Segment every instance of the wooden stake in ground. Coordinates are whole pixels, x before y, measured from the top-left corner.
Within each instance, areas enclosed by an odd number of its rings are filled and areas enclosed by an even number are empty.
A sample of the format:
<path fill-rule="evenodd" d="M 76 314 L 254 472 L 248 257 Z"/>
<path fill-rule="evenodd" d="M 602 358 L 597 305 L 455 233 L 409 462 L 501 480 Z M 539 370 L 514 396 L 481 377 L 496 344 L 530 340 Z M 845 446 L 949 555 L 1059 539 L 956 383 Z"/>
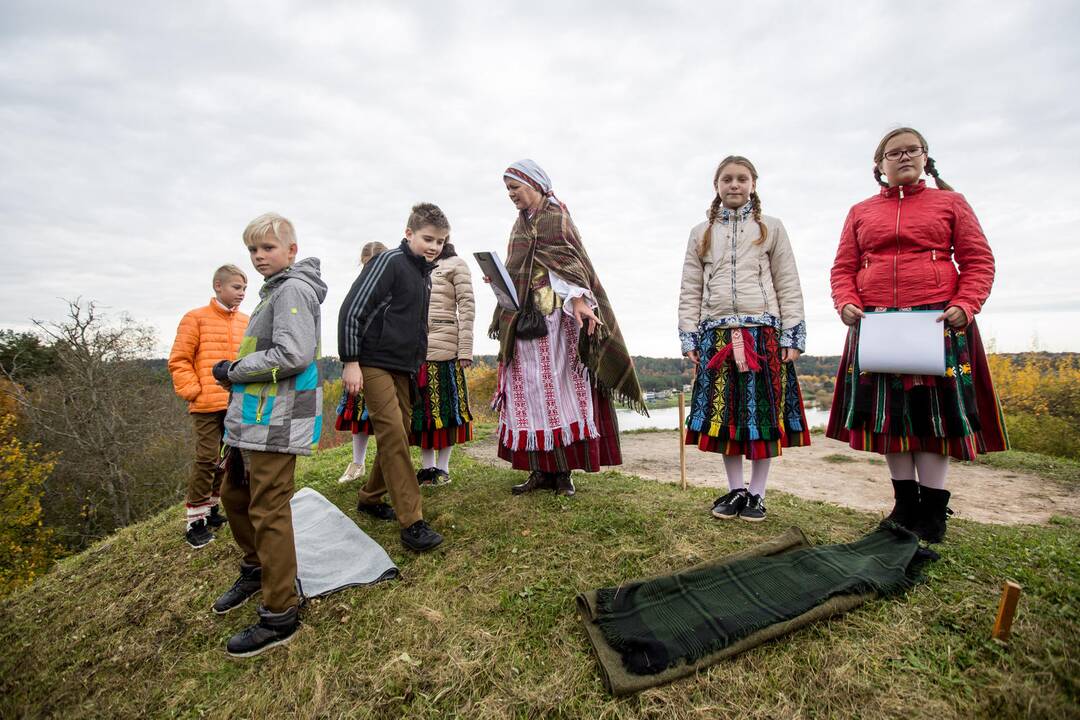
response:
<path fill-rule="evenodd" d="M 1002 593 L 997 616 L 992 633 L 992 638 L 1004 642 L 1008 641 L 1019 597 L 1022 589 L 1020 585 L 1011 581 L 1006 581 Z"/>
<path fill-rule="evenodd" d="M 685 450 L 685 444 L 683 436 L 685 421 L 685 393 L 681 390 L 678 395 L 679 424 L 678 428 L 681 489 L 686 490 L 687 488 Z"/>

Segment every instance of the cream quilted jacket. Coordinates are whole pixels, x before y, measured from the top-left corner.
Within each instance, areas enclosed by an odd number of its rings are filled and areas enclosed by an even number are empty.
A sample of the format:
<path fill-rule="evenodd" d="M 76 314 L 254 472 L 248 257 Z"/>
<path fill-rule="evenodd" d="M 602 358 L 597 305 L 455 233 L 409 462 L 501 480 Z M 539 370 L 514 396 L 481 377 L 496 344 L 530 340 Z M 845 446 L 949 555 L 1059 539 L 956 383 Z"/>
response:
<path fill-rule="evenodd" d="M 455 359 L 472 359 L 475 306 L 470 270 L 463 258 L 454 255 L 439 259 L 431 275 L 432 285 L 428 319 L 428 361 L 443 361 Z"/>
<path fill-rule="evenodd" d="M 698 258 L 698 251 L 707 225 L 704 221 L 691 230 L 685 256 L 679 304 L 679 329 L 684 351 L 691 349 L 700 331 L 706 327 L 765 325 L 775 327 L 781 334 L 781 346 L 803 350 L 805 346 L 805 330 L 803 298 L 795 259 L 785 228 L 779 219 L 764 215 L 762 219 L 768 230 L 766 242 L 756 244 L 760 231 L 749 204 L 736 210 L 725 210 L 713 225 L 710 249 L 706 258 Z"/>

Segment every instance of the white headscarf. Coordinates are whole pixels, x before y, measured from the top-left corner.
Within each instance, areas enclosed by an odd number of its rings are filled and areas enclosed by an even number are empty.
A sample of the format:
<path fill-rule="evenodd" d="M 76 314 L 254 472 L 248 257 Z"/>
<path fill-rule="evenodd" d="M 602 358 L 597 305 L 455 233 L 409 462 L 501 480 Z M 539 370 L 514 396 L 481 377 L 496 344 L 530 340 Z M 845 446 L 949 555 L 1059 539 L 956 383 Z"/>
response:
<path fill-rule="evenodd" d="M 504 171 L 504 177 L 520 182 L 524 182 L 539 192 L 553 204 L 560 206 L 565 210 L 565 205 L 554 195 L 550 178 L 542 168 L 534 161 L 530 159 L 524 159 L 513 163 Z"/>

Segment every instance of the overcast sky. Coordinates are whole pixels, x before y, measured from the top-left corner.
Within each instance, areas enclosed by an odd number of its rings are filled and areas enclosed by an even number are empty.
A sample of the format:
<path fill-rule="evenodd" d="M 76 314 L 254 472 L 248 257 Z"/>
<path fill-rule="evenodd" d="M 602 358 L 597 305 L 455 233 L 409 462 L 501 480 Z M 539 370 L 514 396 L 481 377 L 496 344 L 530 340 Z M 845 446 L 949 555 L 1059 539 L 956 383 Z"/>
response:
<path fill-rule="evenodd" d="M 926 134 L 942 175 L 969 198 L 999 261 L 995 288 L 978 322 L 998 350 L 1080 350 L 1080 318 L 1077 168 L 1080 162 L 1080 6 L 1070 2 L 746 2 L 559 2 L 68 2 L 0 0 L 0 246 L 5 273 L 0 288 L 0 327 L 28 328 L 30 319 L 58 319 L 65 299 L 81 296 L 155 325 L 166 354 L 181 313 L 209 300 L 211 271 L 226 261 L 250 268 L 240 235 L 250 218 L 272 209 L 294 220 L 302 256 L 319 256 L 330 292 L 323 306 L 325 354 L 335 354 L 337 310 L 357 270 L 360 247 L 369 240 L 397 243 L 413 202 L 439 203 L 451 220 L 453 242 L 473 267 L 478 301 L 476 353 L 496 351 L 485 332 L 495 302 L 479 279 L 471 252 L 504 248 L 515 213 L 500 179 L 509 162 L 529 156 L 545 168 L 575 218 L 634 355 L 677 356 L 676 301 L 688 231 L 705 216 L 715 164 L 727 154 L 745 154 L 757 164 L 764 211 L 784 220 L 798 259 L 808 313 L 808 353 L 839 354 L 844 333 L 829 299 L 828 272 L 848 207 L 875 192 L 871 156 L 881 134 L 898 125 L 914 125 Z M 246 311 L 255 307 L 259 277 L 252 272 Z"/>

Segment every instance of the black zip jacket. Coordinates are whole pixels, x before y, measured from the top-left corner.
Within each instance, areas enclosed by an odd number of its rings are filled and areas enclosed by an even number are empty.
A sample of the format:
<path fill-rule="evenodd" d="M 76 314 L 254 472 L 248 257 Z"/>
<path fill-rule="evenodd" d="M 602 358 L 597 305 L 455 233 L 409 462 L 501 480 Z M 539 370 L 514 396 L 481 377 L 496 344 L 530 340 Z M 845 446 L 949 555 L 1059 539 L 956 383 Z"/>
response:
<path fill-rule="evenodd" d="M 338 351 L 340 360 L 414 375 L 426 357 L 428 314 L 431 286 L 430 274 L 435 265 L 410 250 L 405 239 L 399 247 L 382 253 L 369 261 L 351 287 L 340 309 L 338 321 Z"/>

